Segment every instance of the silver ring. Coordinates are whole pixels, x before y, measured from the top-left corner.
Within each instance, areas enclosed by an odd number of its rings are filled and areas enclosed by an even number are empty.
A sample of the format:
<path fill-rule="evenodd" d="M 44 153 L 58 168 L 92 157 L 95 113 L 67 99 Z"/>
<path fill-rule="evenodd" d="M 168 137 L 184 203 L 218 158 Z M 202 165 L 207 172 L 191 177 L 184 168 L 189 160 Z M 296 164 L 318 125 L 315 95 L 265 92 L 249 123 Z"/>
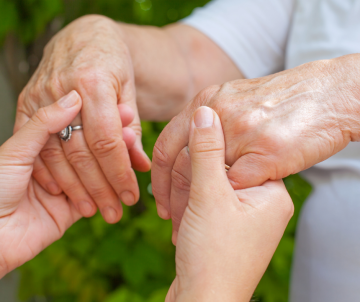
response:
<path fill-rule="evenodd" d="M 72 133 L 74 131 L 78 130 L 82 130 L 83 128 L 83 126 L 81 125 L 75 126 L 73 127 L 69 125 L 69 126 L 65 128 L 61 131 L 58 134 L 59 138 L 64 141 L 67 142 L 71 139 Z"/>

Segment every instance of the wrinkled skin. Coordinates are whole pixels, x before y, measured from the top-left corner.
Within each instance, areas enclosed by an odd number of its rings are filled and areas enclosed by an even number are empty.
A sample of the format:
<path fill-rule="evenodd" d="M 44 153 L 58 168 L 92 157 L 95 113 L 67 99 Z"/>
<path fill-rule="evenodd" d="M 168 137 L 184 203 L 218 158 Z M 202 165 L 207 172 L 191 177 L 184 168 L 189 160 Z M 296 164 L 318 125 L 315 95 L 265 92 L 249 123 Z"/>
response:
<path fill-rule="evenodd" d="M 188 203 L 182 219 L 177 239 L 176 258 L 176 277 L 167 295 L 166 302 L 197 301 L 207 301 L 248 302 L 267 267 L 274 252 L 293 213 L 293 204 L 282 181 L 267 181 L 263 185 L 241 190 L 234 190 L 227 177 L 224 168 L 225 149 L 224 138 L 219 118 L 211 109 L 207 108 L 214 117 L 214 124 L 210 127 L 196 128 L 193 120 L 191 124 L 189 146 L 190 152 L 192 176 L 191 187 L 188 197 Z M 195 114 L 196 115 L 205 107 L 200 107 Z"/>
<path fill-rule="evenodd" d="M 150 170 L 150 161 L 142 149 L 140 121 L 137 110 L 132 61 L 127 47 L 124 43 L 115 22 L 104 17 L 87 16 L 72 23 L 55 36 L 45 48 L 44 55 L 39 67 L 19 97 L 16 120 L 15 132 L 28 121 L 37 109 L 51 104 L 72 90 L 76 90 L 83 100 L 82 114 L 72 121 L 72 125 L 83 124 L 84 130 L 74 133 L 74 138 L 66 143 L 53 136 L 41 153 L 34 166 L 34 176 L 39 183 L 52 194 L 58 194 L 62 191 L 71 199 L 77 209 L 85 216 L 93 216 L 98 206 L 107 223 L 115 223 L 120 219 L 122 213 L 120 200 L 129 205 L 135 204 L 139 197 L 139 190 L 133 168 L 142 171 Z M 127 123 L 128 127 L 124 128 L 117 107 L 120 103 L 129 107 L 124 114 L 134 116 Z"/>
<path fill-rule="evenodd" d="M 165 219 L 172 218 L 174 223 L 174 232 L 178 230 L 182 215 L 186 206 L 191 173 L 188 171 L 190 166 L 183 148 L 188 145 L 188 136 L 191 117 L 198 107 L 204 105 L 211 107 L 219 114 L 223 127 L 226 145 L 226 164 L 232 166 L 227 175 L 234 189 L 241 189 L 259 185 L 268 180 L 276 180 L 298 172 L 326 159 L 344 148 L 351 141 L 359 141 L 359 123 L 358 114 L 360 107 L 360 87 L 356 81 L 358 74 L 359 55 L 350 55 L 331 60 L 313 62 L 269 76 L 257 79 L 232 81 L 219 86 L 211 86 L 198 94 L 185 110 L 172 120 L 161 134 L 156 143 L 153 156 L 152 181 L 153 191 L 157 202 L 159 215 Z"/>

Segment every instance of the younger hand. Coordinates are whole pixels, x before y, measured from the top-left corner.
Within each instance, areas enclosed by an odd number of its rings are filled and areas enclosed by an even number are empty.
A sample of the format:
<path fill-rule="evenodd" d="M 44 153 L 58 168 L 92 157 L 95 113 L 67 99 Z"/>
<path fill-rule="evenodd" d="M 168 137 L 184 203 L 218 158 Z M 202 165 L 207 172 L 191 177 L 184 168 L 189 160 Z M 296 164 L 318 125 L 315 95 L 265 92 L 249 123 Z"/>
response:
<path fill-rule="evenodd" d="M 166 302 L 199 301 L 207 301 L 248 302 L 267 267 L 288 223 L 293 213 L 293 205 L 282 181 L 267 181 L 261 186 L 240 190 L 234 190 L 230 184 L 224 168 L 225 162 L 225 148 L 224 137 L 220 120 L 216 113 L 208 107 L 200 107 L 195 113 L 190 126 L 189 148 L 190 152 L 192 176 L 190 194 L 188 198 L 188 204 L 182 219 L 177 239 L 176 262 L 177 275 L 167 295 Z"/>
<path fill-rule="evenodd" d="M 36 157 L 50 138 L 50 134 L 57 133 L 71 123 L 80 111 L 82 104 L 81 97 L 73 90 L 57 102 L 47 107 L 42 108 L 11 138 L 1 146 L 0 151 L 0 278 L 9 272 L 32 258 L 53 242 L 59 239 L 70 226 L 82 216 L 64 194 L 53 196 L 45 191 L 32 176 L 33 166 Z"/>

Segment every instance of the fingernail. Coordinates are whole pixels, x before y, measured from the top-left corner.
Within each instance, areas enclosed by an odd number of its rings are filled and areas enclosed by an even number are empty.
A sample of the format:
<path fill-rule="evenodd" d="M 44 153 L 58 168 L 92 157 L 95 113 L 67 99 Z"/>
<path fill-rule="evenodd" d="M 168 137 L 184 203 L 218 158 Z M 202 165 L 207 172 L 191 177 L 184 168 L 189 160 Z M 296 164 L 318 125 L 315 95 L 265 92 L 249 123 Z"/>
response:
<path fill-rule="evenodd" d="M 81 201 L 78 205 L 81 215 L 86 217 L 91 216 L 93 212 L 93 208 L 91 204 L 89 202 L 85 201 Z"/>
<path fill-rule="evenodd" d="M 196 112 L 195 111 L 194 121 L 197 128 L 202 128 L 211 127 L 213 124 L 214 117 L 212 109 L 208 108 L 210 107 L 203 106 L 199 108 L 198 108 Z"/>
<path fill-rule="evenodd" d="M 70 108 L 74 106 L 78 103 L 79 99 L 79 97 L 78 93 L 74 90 L 70 92 L 70 93 L 63 97 L 59 100 L 58 101 L 58 105 L 64 108 Z"/>
<path fill-rule="evenodd" d="M 117 213 L 114 208 L 113 208 L 109 206 L 104 208 L 103 208 L 101 212 L 105 220 L 109 223 L 115 223 L 117 219 Z"/>
<path fill-rule="evenodd" d="M 157 210 L 159 217 L 161 217 L 163 219 L 169 219 L 170 217 L 169 218 L 169 213 L 165 208 L 165 207 L 158 203 L 157 204 Z"/>
<path fill-rule="evenodd" d="M 124 191 L 126 192 L 121 193 L 120 197 L 123 203 L 125 203 L 127 205 L 133 205 L 135 202 L 135 198 L 132 192 L 128 191 Z"/>
<path fill-rule="evenodd" d="M 47 183 L 47 187 L 49 192 L 54 195 L 57 195 L 61 193 L 61 189 L 60 188 L 56 183 L 52 182 L 48 184 Z"/>

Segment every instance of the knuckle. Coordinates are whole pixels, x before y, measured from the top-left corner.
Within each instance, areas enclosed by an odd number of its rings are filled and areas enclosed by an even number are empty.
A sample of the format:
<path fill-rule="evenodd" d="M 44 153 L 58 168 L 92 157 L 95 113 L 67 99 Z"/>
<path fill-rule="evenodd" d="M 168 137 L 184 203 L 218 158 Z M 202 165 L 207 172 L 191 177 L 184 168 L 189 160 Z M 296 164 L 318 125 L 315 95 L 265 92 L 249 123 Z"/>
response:
<path fill-rule="evenodd" d="M 109 196 L 110 194 L 108 188 L 105 186 L 93 187 L 89 190 L 90 195 L 92 196 L 94 200 L 101 201 L 99 200 L 104 201 L 109 200 Z"/>
<path fill-rule="evenodd" d="M 100 84 L 102 83 L 106 83 L 107 81 L 107 77 L 106 72 L 101 69 L 95 69 L 91 68 L 93 69 L 88 69 L 80 71 L 77 73 L 76 78 L 80 87 L 86 91 L 91 91 Z"/>
<path fill-rule="evenodd" d="M 51 76 L 49 80 L 45 83 L 44 88 L 47 93 L 47 94 L 52 96 L 56 99 L 61 98 L 59 97 L 63 94 L 63 90 L 60 79 L 56 76 Z"/>
<path fill-rule="evenodd" d="M 48 112 L 49 111 L 45 108 L 43 107 L 39 109 L 38 109 L 34 116 L 32 117 L 33 121 L 37 124 L 44 125 L 48 124 L 48 123 L 50 119 Z"/>
<path fill-rule="evenodd" d="M 197 105 L 205 104 L 211 99 L 219 92 L 220 88 L 220 86 L 218 85 L 213 85 L 204 89 L 197 94 L 194 100 Z"/>
<path fill-rule="evenodd" d="M 82 171 L 91 171 L 95 169 L 96 165 L 96 163 L 93 157 L 90 153 L 90 152 L 82 150 L 78 150 L 70 152 L 67 154 L 67 158 L 69 162 L 75 169 L 75 170 Z"/>
<path fill-rule="evenodd" d="M 287 192 L 286 193 L 282 193 L 282 196 L 280 196 L 281 203 L 282 207 L 282 211 L 285 217 L 287 217 L 288 220 L 293 216 L 294 212 L 294 205 L 291 198 Z"/>
<path fill-rule="evenodd" d="M 110 155 L 118 148 L 126 148 L 125 142 L 121 139 L 117 138 L 103 138 L 105 139 L 98 140 L 91 144 L 91 149 L 95 155 L 96 156 L 101 158 L 106 157 Z"/>
<path fill-rule="evenodd" d="M 192 144 L 191 148 L 194 153 L 207 153 L 212 154 L 210 153 L 216 154 L 220 153 L 223 154 L 223 144 L 219 139 L 213 138 L 207 138 L 206 140 L 196 141 Z"/>
<path fill-rule="evenodd" d="M 46 170 L 45 166 L 38 165 L 34 165 L 33 171 L 32 174 L 35 178 L 40 177 L 42 176 L 40 175 L 43 175 L 47 173 L 47 168 Z"/>
<path fill-rule="evenodd" d="M 113 182 L 116 184 L 119 184 L 128 183 L 130 179 L 131 181 L 131 176 L 129 172 L 131 170 L 124 170 L 122 171 L 121 171 L 114 176 Z M 119 191 L 118 193 L 120 193 Z"/>
<path fill-rule="evenodd" d="M 41 158 L 46 162 L 51 163 L 59 163 L 63 161 L 65 159 L 64 156 L 62 149 L 58 148 L 44 148 L 40 153 Z"/>
<path fill-rule="evenodd" d="M 161 168 L 164 168 L 169 166 L 170 158 L 169 154 L 167 153 L 161 145 L 162 145 L 159 140 L 158 140 L 155 145 L 153 151 L 153 163 Z"/>
<path fill-rule="evenodd" d="M 175 188 L 181 191 L 190 191 L 191 181 L 186 177 L 178 171 L 177 171 L 174 169 L 173 169 L 171 174 L 172 184 Z"/>
<path fill-rule="evenodd" d="M 27 92 L 27 96 L 32 100 L 34 100 L 34 101 L 39 99 L 42 91 L 43 91 L 43 88 L 41 84 L 37 82 L 38 83 L 32 84 L 34 85 L 30 87 Z"/>

